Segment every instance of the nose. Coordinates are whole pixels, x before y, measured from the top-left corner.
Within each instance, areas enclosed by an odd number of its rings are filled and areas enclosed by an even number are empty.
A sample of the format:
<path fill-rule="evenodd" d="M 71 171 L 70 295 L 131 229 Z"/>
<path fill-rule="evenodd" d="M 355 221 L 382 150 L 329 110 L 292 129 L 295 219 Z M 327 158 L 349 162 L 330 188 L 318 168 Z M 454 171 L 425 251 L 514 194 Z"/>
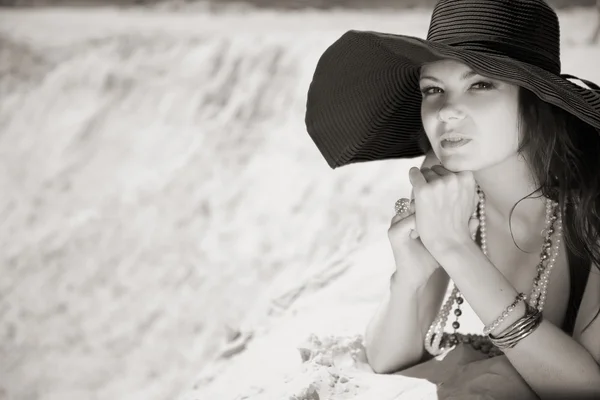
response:
<path fill-rule="evenodd" d="M 453 121 L 462 120 L 465 116 L 464 112 L 458 107 L 454 104 L 446 101 L 438 111 L 438 120 L 442 122 L 449 122 Z"/>

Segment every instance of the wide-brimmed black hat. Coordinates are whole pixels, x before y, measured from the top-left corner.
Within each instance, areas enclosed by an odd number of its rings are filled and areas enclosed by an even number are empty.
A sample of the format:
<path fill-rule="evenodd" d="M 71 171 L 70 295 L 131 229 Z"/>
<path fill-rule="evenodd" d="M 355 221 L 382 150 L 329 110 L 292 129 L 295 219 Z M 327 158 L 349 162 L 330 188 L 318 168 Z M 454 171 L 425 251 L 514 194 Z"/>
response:
<path fill-rule="evenodd" d="M 426 63 L 444 59 L 454 59 L 464 63 L 481 75 L 511 83 L 528 89 L 544 101 L 562 108 L 600 131 L 600 87 L 589 81 L 561 73 L 559 21 L 555 11 L 542 0 L 440 0 L 434 8 L 426 40 L 409 36 L 367 31 L 349 30 L 327 49 L 319 60 L 308 92 L 305 122 L 309 134 L 332 169 L 355 162 L 423 156 L 423 151 L 419 145 L 419 138 L 422 127 L 420 112 L 422 97 L 419 88 L 420 67 Z M 567 79 L 577 79 L 588 87 L 572 83 Z"/>

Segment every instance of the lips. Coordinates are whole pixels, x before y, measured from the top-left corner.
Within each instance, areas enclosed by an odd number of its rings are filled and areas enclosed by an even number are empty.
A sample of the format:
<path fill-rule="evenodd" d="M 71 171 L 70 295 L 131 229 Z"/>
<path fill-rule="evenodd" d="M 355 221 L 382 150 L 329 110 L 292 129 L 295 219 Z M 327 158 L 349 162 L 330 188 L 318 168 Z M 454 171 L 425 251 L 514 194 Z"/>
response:
<path fill-rule="evenodd" d="M 463 139 L 455 141 L 445 140 L 444 140 L 440 142 L 440 145 L 442 149 L 455 149 L 460 148 L 468 144 L 471 140 L 469 139 Z"/>
<path fill-rule="evenodd" d="M 446 140 L 458 140 L 462 139 L 469 140 L 471 139 L 467 136 L 455 133 L 446 133 L 440 137 L 440 142 Z"/>

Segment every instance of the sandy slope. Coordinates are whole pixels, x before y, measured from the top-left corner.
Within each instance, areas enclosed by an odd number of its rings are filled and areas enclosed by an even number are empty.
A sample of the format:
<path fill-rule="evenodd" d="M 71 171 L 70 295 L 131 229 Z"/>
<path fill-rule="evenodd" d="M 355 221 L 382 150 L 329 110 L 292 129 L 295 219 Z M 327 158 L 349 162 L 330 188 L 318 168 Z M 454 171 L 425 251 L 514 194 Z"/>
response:
<path fill-rule="evenodd" d="M 310 291 L 287 309 L 284 313 L 259 324 L 256 331 L 247 328 L 253 335 L 246 350 L 232 356 L 221 357 L 198 378 L 197 388 L 183 395 L 180 400 L 209 399 L 296 399 L 300 400 L 317 398 L 313 392 L 317 392 L 320 399 L 426 399 L 435 398 L 435 386 L 425 381 L 410 378 L 375 375 L 366 363 L 361 334 L 382 293 L 387 287 L 386 275 L 391 271 L 388 267 L 392 261 L 386 243 L 382 241 L 365 246 L 362 250 L 350 253 L 346 259 L 348 266 L 324 264 L 327 269 L 315 274 L 305 286 L 323 286 L 322 290 L 314 293 Z M 299 283 L 294 277 L 288 276 L 288 285 Z"/>
<path fill-rule="evenodd" d="M 0 13 L 0 189 L 0 249 L 0 399 L 171 399 L 181 392 L 192 398 L 232 398 L 255 391 L 266 400 L 300 390 L 326 372 L 312 358 L 302 365 L 297 348 L 311 335 L 340 335 L 341 363 L 366 394 L 368 387 L 393 395 L 397 381 L 368 374 L 358 358 L 356 365 L 347 358 L 385 286 L 391 267 L 385 232 L 395 199 L 408 193 L 407 168 L 420 160 L 398 161 L 329 170 L 303 130 L 304 95 L 316 61 L 326 45 L 350 28 L 398 31 L 423 36 L 427 27 L 427 13 L 420 11 L 392 15 L 384 13 L 290 14 L 264 13 L 233 16 L 132 11 L 57 9 Z M 599 51 L 582 43 L 595 16 L 581 11 L 563 14 L 564 71 L 598 80 Z M 238 331 L 225 359 L 217 357 Z M 247 352 L 235 354 L 241 347 L 250 333 Z M 315 355 L 328 353 L 311 341 Z M 321 390 L 338 390 L 339 375 L 335 385 Z M 196 380 L 198 390 L 188 390 Z"/>

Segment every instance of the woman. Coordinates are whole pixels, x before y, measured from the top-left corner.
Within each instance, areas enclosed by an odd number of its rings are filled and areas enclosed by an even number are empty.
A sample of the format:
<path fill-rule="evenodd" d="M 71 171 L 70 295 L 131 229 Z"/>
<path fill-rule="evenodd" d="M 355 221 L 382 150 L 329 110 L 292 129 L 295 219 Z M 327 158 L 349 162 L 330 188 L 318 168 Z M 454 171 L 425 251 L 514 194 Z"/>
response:
<path fill-rule="evenodd" d="M 438 384 L 440 398 L 548 399 L 561 398 L 600 398 L 600 234 L 600 86 L 560 73 L 559 23 L 556 14 L 543 0 L 441 0 L 434 9 L 427 39 L 373 32 L 349 31 L 330 47 L 320 59 L 308 95 L 306 122 L 309 133 L 331 168 L 366 161 L 427 155 L 422 169 L 412 168 L 409 173 L 415 200 L 399 199 L 389 232 L 396 265 L 388 293 L 368 327 L 365 338 L 368 360 L 375 371 L 425 378 Z M 469 335 L 460 329 L 463 302 L 468 302 L 485 328 Z M 448 284 L 453 291 L 441 306 Z M 581 80 L 581 86 L 566 79 Z"/>

